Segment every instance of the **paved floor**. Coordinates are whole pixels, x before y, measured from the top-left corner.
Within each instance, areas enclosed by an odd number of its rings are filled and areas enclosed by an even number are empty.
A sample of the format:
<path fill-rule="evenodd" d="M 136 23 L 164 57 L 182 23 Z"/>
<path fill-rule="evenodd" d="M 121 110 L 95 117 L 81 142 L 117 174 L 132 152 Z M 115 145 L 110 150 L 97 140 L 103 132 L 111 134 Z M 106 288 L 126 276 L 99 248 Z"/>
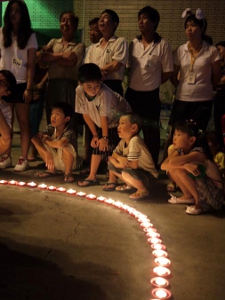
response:
<path fill-rule="evenodd" d="M 151 295 L 153 288 L 149 281 L 154 277 L 153 268 L 156 267 L 151 247 L 137 219 L 126 212 L 111 205 L 75 196 L 69 196 L 64 193 L 53 192 L 36 188 L 18 187 L 7 185 L 0 185 L 0 299 L 63 300 L 147 300 L 155 298 Z M 165 190 L 166 178 L 162 173 L 151 195 L 151 199 L 140 202 L 129 201 L 128 194 L 115 192 L 102 192 L 102 185 L 86 188 L 82 188 L 84 192 L 118 200 L 148 216 L 167 248 L 168 257 L 171 261 L 171 276 L 167 277 L 170 284 L 168 289 L 172 294 L 171 299 L 180 300 L 209 300 L 224 299 L 225 263 L 225 241 L 224 237 L 225 227 L 224 212 L 218 215 L 211 215 L 189 216 L 185 214 L 185 206 L 168 204 L 168 196 Z M 44 182 L 34 175 L 39 171 L 38 161 L 30 164 L 31 168 L 27 171 L 19 174 L 13 172 L 12 168 L 0 172 L 0 179 L 24 181 L 29 182 L 33 181 L 38 184 Z M 48 186 L 65 187 L 80 190 L 76 184 L 63 184 L 61 175 L 44 180 Z M 12 155 L 14 164 L 19 156 L 19 136 L 15 135 Z M 105 175 L 98 175 L 102 184 L 106 183 Z M 82 177 L 76 172 L 76 181 Z"/>

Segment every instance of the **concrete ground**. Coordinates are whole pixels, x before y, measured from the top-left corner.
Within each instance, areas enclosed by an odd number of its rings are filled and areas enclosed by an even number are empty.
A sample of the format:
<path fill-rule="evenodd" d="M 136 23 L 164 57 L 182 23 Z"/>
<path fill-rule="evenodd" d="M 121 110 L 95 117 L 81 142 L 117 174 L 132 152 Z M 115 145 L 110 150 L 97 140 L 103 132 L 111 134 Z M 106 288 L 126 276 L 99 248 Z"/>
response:
<path fill-rule="evenodd" d="M 151 295 L 153 288 L 150 283 L 150 279 L 154 278 L 153 269 L 156 265 L 152 253 L 152 249 L 137 219 L 122 210 L 96 200 L 92 201 L 75 196 L 69 196 L 64 193 L 41 190 L 37 188 L 18 187 L 0 184 L 0 299 L 31 300 L 145 300 L 156 298 Z M 43 180 L 48 186 L 65 187 L 121 201 L 148 216 L 167 248 L 168 257 L 171 261 L 171 276 L 167 277 L 170 284 L 168 289 L 172 294 L 171 299 L 180 300 L 209 300 L 224 299 L 225 265 L 225 241 L 224 236 L 225 228 L 224 211 L 217 215 L 188 216 L 185 212 L 186 205 L 172 205 L 167 202 L 169 196 L 166 191 L 165 186 L 168 181 L 162 172 L 148 200 L 137 202 L 131 201 L 126 193 L 112 192 L 102 192 L 102 186 L 106 181 L 105 175 L 97 175 L 102 185 L 80 189 L 76 184 L 65 184 L 61 175 Z M 38 165 L 41 161 L 31 163 L 28 171 L 21 173 L 15 173 L 12 168 L 0 171 L 0 179 L 30 182 L 43 183 L 35 174 L 42 169 Z M 20 153 L 19 135 L 14 135 L 12 157 L 15 165 Z M 79 172 L 75 172 L 76 181 L 82 178 Z M 82 141 L 78 147 L 82 152 Z"/>

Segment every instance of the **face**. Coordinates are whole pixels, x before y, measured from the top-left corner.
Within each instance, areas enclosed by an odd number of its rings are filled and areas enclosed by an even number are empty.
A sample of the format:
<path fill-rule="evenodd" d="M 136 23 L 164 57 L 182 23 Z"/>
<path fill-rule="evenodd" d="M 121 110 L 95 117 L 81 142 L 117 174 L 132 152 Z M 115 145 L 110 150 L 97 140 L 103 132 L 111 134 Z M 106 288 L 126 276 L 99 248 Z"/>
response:
<path fill-rule="evenodd" d="M 117 130 L 118 134 L 120 138 L 125 138 L 123 139 L 130 138 L 132 135 L 133 137 L 133 132 L 134 132 L 133 130 L 135 125 L 131 123 L 128 116 L 122 116 L 119 121 L 119 124 Z"/>
<path fill-rule="evenodd" d="M 65 117 L 65 116 L 62 110 L 58 108 L 53 108 L 51 114 L 51 125 L 55 127 L 60 127 L 65 125 L 65 123 L 67 123 L 70 119 L 70 117 Z"/>
<path fill-rule="evenodd" d="M 154 32 L 155 23 L 154 23 L 150 20 L 146 14 L 141 14 L 138 19 L 138 24 L 140 32 Z"/>
<path fill-rule="evenodd" d="M 71 13 L 66 13 L 62 15 L 60 22 L 60 29 L 63 35 L 64 34 L 74 34 L 77 28 L 75 27 L 77 27 L 74 23 L 73 17 Z"/>
<path fill-rule="evenodd" d="M 193 137 L 191 137 L 186 133 L 179 130 L 175 130 L 173 137 L 173 145 L 175 149 L 178 149 L 189 150 L 193 143 Z"/>
<path fill-rule="evenodd" d="M 224 47 L 220 45 L 218 46 L 217 47 L 217 48 L 222 58 L 225 59 L 225 47 Z"/>
<path fill-rule="evenodd" d="M 12 25 L 16 25 L 20 23 L 21 17 L 21 11 L 20 7 L 18 3 L 13 3 L 10 8 L 10 18 Z"/>
<path fill-rule="evenodd" d="M 98 27 L 98 23 L 94 23 L 96 24 L 91 24 L 90 27 L 90 40 L 92 43 L 96 43 L 99 42 L 99 41 L 102 36 L 102 35 Z"/>
<path fill-rule="evenodd" d="M 82 84 L 83 89 L 85 93 L 91 97 L 92 97 L 96 96 L 99 92 L 101 88 L 101 82 L 99 81 L 95 81 L 91 82 L 86 82 Z"/>
<path fill-rule="evenodd" d="M 103 13 L 100 17 L 98 24 L 99 30 L 102 32 L 100 33 L 108 32 L 112 32 L 112 33 L 114 32 L 117 25 L 112 20 L 111 16 L 107 13 Z"/>
<path fill-rule="evenodd" d="M 202 34 L 203 30 L 204 29 L 202 29 L 195 23 L 193 22 L 195 21 L 189 21 L 191 22 L 187 22 L 185 30 L 186 35 L 188 39 L 188 40 L 192 40 L 201 39 Z"/>
<path fill-rule="evenodd" d="M 0 73 L 0 97 L 9 95 L 10 93 L 10 91 L 8 89 L 9 86 L 4 76 Z"/>

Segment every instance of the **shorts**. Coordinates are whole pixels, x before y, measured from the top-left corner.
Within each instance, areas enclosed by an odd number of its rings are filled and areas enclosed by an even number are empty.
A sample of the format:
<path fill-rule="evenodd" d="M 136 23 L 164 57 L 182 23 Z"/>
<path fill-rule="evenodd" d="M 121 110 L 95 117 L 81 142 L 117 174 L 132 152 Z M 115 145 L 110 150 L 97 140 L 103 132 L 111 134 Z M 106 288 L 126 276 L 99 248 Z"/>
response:
<path fill-rule="evenodd" d="M 132 177 L 137 180 L 141 181 L 148 190 L 150 191 L 155 183 L 155 178 L 152 174 L 145 170 L 138 168 L 137 169 L 127 168 L 122 169 L 120 168 L 116 168 L 110 161 L 108 164 L 108 168 L 109 170 L 119 174 L 122 174 L 122 172 L 126 172 L 127 173 Z"/>
<path fill-rule="evenodd" d="M 11 103 L 24 103 L 24 92 L 26 89 L 27 83 L 20 83 L 22 84 L 17 84 L 13 92 L 8 96 L 2 97 L 6 102 Z"/>
<path fill-rule="evenodd" d="M 53 158 L 54 162 L 55 170 L 65 172 L 65 165 L 62 159 L 62 152 L 63 148 L 53 148 L 45 144 L 44 143 L 45 148 L 50 152 Z M 72 166 L 72 170 L 75 170 L 77 167 L 77 154 L 74 148 L 70 143 L 67 147 L 68 147 L 70 151 L 74 158 L 73 164 Z"/>

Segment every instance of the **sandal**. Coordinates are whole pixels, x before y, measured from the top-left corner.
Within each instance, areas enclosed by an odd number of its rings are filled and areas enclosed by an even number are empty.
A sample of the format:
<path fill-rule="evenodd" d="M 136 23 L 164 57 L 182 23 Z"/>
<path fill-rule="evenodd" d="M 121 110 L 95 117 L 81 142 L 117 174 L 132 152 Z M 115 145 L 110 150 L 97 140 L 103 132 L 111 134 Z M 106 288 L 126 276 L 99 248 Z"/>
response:
<path fill-rule="evenodd" d="M 171 194 L 170 193 L 171 198 L 168 201 L 169 203 L 174 204 L 193 204 L 195 203 L 195 199 L 194 198 L 184 199 L 184 198 L 182 199 L 181 197 L 177 197 Z"/>
<path fill-rule="evenodd" d="M 64 176 L 64 182 L 67 183 L 71 183 L 75 181 L 75 180 L 72 174 L 71 173 L 67 175 L 65 173 Z"/>
<path fill-rule="evenodd" d="M 171 182 L 167 184 L 166 189 L 168 192 L 176 192 L 177 190 L 176 184 L 175 184 L 172 182 Z"/>
<path fill-rule="evenodd" d="M 134 190 L 134 188 L 127 185 L 128 184 L 124 184 L 123 185 L 119 185 L 114 189 L 117 191 L 122 192 L 129 191 L 127 192 L 132 191 Z"/>
<path fill-rule="evenodd" d="M 186 213 L 190 215 L 198 215 L 204 213 L 203 209 L 199 208 L 195 208 L 197 207 L 194 205 L 192 206 L 188 206 L 186 210 Z"/>
<path fill-rule="evenodd" d="M 96 181 L 92 180 L 86 179 L 82 181 L 78 181 L 77 185 L 81 187 L 85 187 L 99 185 L 99 181 L 95 180 Z"/>
<path fill-rule="evenodd" d="M 129 196 L 130 199 L 133 200 L 142 200 L 148 198 L 149 198 L 149 191 L 147 190 L 142 192 L 138 190 L 137 191 Z"/>
<path fill-rule="evenodd" d="M 116 182 L 107 182 L 103 187 L 103 191 L 115 191 L 115 190 L 118 185 L 118 183 Z"/>
<path fill-rule="evenodd" d="M 44 171 L 39 173 L 38 172 L 37 177 L 44 178 L 55 176 L 56 176 L 56 172 L 52 172 Z"/>

